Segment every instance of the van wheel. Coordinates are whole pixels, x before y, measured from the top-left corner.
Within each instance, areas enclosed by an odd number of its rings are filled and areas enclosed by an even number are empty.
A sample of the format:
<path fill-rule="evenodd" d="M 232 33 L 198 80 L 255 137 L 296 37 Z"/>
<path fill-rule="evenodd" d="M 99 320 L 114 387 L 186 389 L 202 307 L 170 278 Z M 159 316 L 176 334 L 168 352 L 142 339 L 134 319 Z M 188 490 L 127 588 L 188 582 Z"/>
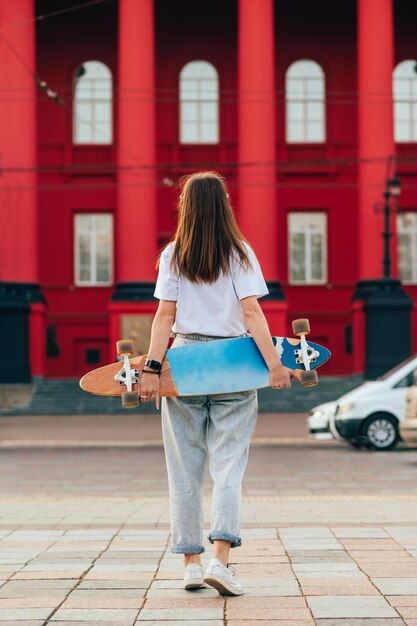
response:
<path fill-rule="evenodd" d="M 362 434 L 373 449 L 380 451 L 391 450 L 397 445 L 399 438 L 398 422 L 394 417 L 389 414 L 380 413 L 370 416 L 366 421 L 362 431 Z"/>

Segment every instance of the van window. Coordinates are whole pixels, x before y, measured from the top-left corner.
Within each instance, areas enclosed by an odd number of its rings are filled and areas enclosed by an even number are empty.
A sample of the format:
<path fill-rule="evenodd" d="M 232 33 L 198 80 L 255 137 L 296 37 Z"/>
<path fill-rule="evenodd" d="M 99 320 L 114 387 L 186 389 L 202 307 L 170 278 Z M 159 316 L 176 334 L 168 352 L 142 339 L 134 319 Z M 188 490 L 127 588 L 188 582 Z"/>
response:
<path fill-rule="evenodd" d="M 409 387 L 417 383 L 417 369 L 409 373 L 397 383 L 394 387 L 395 388 L 404 388 Z"/>
<path fill-rule="evenodd" d="M 415 354 L 403 361 L 393 368 L 388 371 L 384 374 L 377 378 L 377 380 L 381 380 L 381 381 L 385 380 L 401 368 L 407 364 L 411 361 L 412 361 L 416 358 Z"/>

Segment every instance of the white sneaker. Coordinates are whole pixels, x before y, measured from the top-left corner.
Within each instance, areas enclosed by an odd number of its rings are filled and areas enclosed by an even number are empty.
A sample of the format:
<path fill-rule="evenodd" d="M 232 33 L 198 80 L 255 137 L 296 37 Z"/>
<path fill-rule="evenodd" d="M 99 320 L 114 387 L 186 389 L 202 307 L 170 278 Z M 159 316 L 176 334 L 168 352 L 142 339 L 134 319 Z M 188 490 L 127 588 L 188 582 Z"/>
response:
<path fill-rule="evenodd" d="M 184 574 L 184 589 L 188 590 L 193 589 L 199 588 L 204 586 L 204 574 L 203 567 L 199 564 L 192 562 L 187 566 L 185 567 Z"/>
<path fill-rule="evenodd" d="M 204 580 L 207 584 L 215 588 L 222 595 L 242 595 L 243 591 L 242 587 L 235 578 L 236 573 L 233 567 L 229 566 L 225 566 L 216 558 L 212 558 L 207 569 Z"/>

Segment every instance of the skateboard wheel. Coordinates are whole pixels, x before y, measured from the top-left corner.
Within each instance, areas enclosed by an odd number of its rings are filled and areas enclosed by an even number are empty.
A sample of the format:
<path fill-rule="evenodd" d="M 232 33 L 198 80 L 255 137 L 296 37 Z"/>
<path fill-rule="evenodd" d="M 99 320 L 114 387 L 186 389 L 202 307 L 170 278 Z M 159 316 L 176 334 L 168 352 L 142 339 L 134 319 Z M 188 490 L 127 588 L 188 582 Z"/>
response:
<path fill-rule="evenodd" d="M 133 341 L 131 340 L 120 340 L 116 342 L 116 344 L 117 354 L 122 356 L 124 355 L 133 356 L 134 354 L 134 348 Z"/>
<path fill-rule="evenodd" d="M 306 335 L 310 333 L 310 327 L 309 320 L 304 318 L 299 318 L 301 319 L 297 319 L 292 322 L 292 327 L 294 335 L 297 336 L 301 335 L 302 333 L 306 334 Z"/>
<path fill-rule="evenodd" d="M 139 397 L 137 392 L 133 391 L 126 391 L 128 392 L 123 392 L 121 396 L 122 402 L 122 406 L 125 408 L 133 408 L 138 406 L 139 404 Z"/>
<path fill-rule="evenodd" d="M 318 376 L 316 371 L 314 370 L 308 370 L 306 371 L 302 371 L 301 374 L 301 385 L 304 387 L 310 387 L 314 386 L 318 384 Z"/>

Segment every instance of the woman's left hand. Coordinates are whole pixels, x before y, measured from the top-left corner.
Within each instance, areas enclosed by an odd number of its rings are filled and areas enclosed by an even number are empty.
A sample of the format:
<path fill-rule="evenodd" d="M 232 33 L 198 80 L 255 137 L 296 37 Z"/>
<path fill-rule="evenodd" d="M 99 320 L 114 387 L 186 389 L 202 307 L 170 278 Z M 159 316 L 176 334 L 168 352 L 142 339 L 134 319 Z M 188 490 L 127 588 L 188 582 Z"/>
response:
<path fill-rule="evenodd" d="M 143 372 L 140 378 L 139 389 L 139 398 L 141 403 L 145 402 L 154 401 L 158 410 L 159 408 L 159 404 L 160 394 L 159 396 L 160 380 L 159 375 L 152 374 L 148 374 L 145 372 Z"/>

